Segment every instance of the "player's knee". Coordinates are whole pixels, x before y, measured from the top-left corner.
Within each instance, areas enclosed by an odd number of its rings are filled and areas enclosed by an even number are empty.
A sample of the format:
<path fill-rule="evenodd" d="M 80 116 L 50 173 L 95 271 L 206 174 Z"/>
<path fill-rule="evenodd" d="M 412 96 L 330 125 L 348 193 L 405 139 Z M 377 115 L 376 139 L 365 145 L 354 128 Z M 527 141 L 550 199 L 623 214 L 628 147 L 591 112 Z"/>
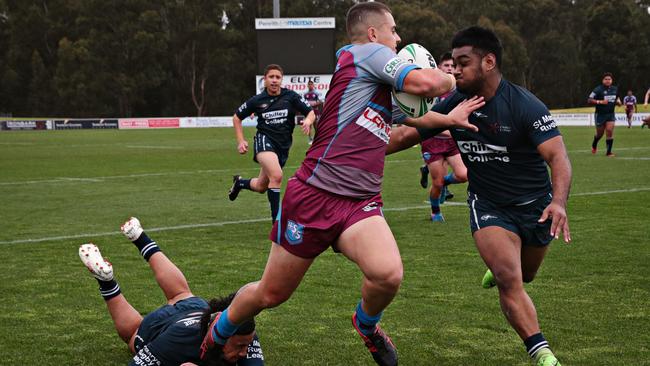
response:
<path fill-rule="evenodd" d="M 493 274 L 495 278 L 497 285 L 501 291 L 508 291 L 516 289 L 522 287 L 522 278 L 521 274 L 514 270 L 508 269 L 492 269 Z"/>
<path fill-rule="evenodd" d="M 397 292 L 402 283 L 403 277 L 403 267 L 400 265 L 396 265 L 391 268 L 388 268 L 379 275 L 380 276 L 375 277 L 373 282 L 377 283 L 384 291 L 389 292 Z"/>
<path fill-rule="evenodd" d="M 434 177 L 436 178 L 432 178 L 432 185 L 437 187 L 442 188 L 444 184 L 444 177 Z"/>
<path fill-rule="evenodd" d="M 281 185 L 283 176 L 282 175 L 282 171 L 278 171 L 280 172 L 274 172 L 268 175 L 269 181 L 268 186 L 274 187 L 278 187 Z"/>
<path fill-rule="evenodd" d="M 467 177 L 467 172 L 465 169 L 464 171 L 454 172 L 454 175 L 458 183 L 462 183 L 467 182 L 468 178 Z"/>
<path fill-rule="evenodd" d="M 272 308 L 278 306 L 290 298 L 291 294 L 292 293 L 284 291 L 277 289 L 266 289 L 263 293 L 261 304 L 263 308 Z"/>

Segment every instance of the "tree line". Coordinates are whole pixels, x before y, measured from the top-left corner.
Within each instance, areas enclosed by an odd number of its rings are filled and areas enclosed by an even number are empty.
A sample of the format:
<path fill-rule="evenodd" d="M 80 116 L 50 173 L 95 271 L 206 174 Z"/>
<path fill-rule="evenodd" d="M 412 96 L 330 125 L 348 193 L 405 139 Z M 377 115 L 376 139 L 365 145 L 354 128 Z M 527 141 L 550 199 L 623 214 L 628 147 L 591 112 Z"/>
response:
<path fill-rule="evenodd" d="M 238 105 L 253 94 L 256 65 L 256 41 L 254 18 L 272 18 L 272 0 L 0 0 L 0 112 L 21 116 L 105 117 L 230 115 Z M 582 106 L 592 88 L 599 84 L 603 72 L 612 72 L 622 93 L 631 88 L 639 98 L 650 86 L 650 17 L 647 0 L 385 0 L 393 12 L 403 44 L 420 43 L 436 56 L 449 50 L 451 37 L 460 29 L 474 24 L 494 29 L 504 44 L 503 70 L 505 77 L 531 90 L 551 108 Z M 337 47 L 346 44 L 345 13 L 355 0 L 281 0 L 281 17 L 336 17 Z"/>

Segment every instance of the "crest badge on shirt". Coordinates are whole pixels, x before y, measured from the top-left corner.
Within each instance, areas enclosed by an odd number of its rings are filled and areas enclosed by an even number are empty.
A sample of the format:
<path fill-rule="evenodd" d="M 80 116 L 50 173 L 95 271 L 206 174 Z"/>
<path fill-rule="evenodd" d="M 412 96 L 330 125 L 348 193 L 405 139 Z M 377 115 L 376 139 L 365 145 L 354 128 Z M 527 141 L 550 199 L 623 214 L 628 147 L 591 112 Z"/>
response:
<path fill-rule="evenodd" d="M 292 245 L 297 245 L 301 244 L 303 240 L 304 230 L 304 226 L 291 220 L 287 220 L 287 227 L 285 233 L 285 239 Z"/>

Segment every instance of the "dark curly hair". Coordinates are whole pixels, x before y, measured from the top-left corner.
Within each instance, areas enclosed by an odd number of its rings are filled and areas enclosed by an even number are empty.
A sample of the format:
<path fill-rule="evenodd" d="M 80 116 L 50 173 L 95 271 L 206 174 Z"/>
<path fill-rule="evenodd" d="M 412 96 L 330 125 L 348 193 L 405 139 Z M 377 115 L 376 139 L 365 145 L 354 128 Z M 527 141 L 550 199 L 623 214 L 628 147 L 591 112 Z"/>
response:
<path fill-rule="evenodd" d="M 201 320 L 201 334 L 203 337 L 207 334 L 210 323 L 212 322 L 218 313 L 224 311 L 229 306 L 236 295 L 236 293 L 234 292 L 222 298 L 214 298 L 208 301 L 209 308 L 204 311 Z M 201 361 L 200 366 L 224 366 L 233 365 L 222 359 L 223 351 L 221 347 L 215 347 L 209 351 L 205 359 Z M 241 324 L 235 334 L 240 335 L 246 335 L 255 331 L 255 322 L 253 318 Z"/>

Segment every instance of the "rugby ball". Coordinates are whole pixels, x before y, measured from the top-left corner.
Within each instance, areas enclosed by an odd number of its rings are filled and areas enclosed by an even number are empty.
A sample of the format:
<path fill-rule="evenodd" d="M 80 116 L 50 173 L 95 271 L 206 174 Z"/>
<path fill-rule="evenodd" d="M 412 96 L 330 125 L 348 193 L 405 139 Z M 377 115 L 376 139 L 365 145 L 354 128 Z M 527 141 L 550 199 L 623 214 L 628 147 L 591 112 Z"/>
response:
<path fill-rule="evenodd" d="M 393 89 L 393 95 L 395 103 L 407 116 L 415 118 L 423 115 L 429 111 L 434 104 L 435 98 L 422 97 L 410 94 Z M 420 45 L 415 43 L 411 43 L 402 48 L 396 55 L 405 60 L 422 68 L 436 68 L 437 66 L 435 59 L 427 49 Z"/>

